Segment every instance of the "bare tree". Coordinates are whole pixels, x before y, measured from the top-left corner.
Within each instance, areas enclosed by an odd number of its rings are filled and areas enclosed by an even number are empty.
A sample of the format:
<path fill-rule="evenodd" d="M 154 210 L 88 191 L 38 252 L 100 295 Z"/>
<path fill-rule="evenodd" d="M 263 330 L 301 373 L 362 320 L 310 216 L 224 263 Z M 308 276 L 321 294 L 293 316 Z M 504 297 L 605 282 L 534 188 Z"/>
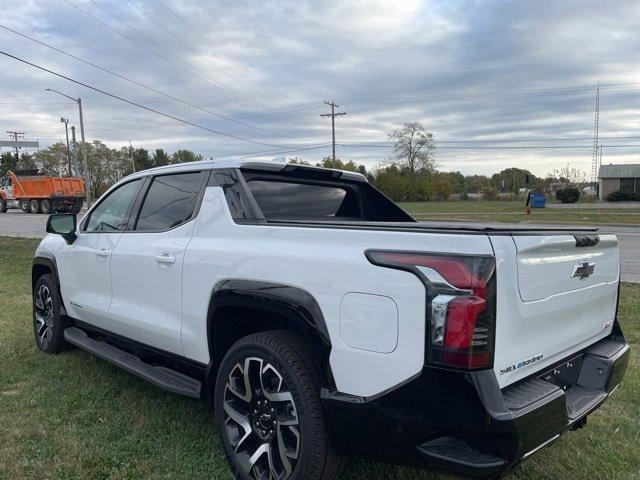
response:
<path fill-rule="evenodd" d="M 394 142 L 394 160 L 400 168 L 407 170 L 412 176 L 420 171 L 435 172 L 436 168 L 435 155 L 436 145 L 434 139 L 433 133 L 427 132 L 422 124 L 416 121 L 405 124 L 402 129 L 397 129 L 388 135 L 389 140 Z"/>
<path fill-rule="evenodd" d="M 562 182 L 577 185 L 585 183 L 587 179 L 587 175 L 585 171 L 577 168 L 570 168 L 567 164 L 567 166 L 560 169 L 555 169 L 550 172 L 546 177 L 557 179 Z"/>

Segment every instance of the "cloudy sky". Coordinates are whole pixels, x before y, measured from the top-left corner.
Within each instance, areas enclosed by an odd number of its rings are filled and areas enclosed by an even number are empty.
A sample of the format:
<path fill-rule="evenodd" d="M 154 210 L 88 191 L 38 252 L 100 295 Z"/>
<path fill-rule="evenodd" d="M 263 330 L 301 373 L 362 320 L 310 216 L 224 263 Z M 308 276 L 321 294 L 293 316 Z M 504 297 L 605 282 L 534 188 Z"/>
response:
<path fill-rule="evenodd" d="M 25 0 L 1 11 L 0 47 L 2 51 L 133 102 L 199 126 L 188 125 L 107 96 L 0 54 L 0 106 L 2 131 L 21 130 L 44 146 L 65 138 L 61 115 L 78 125 L 76 104 L 44 89 L 51 88 L 83 100 L 87 136 L 118 147 L 129 143 L 147 148 L 192 149 L 210 158 L 296 155 L 313 162 L 330 153 L 330 120 L 319 116 L 329 110 L 323 100 L 334 100 L 347 115 L 336 119 L 339 157 L 375 166 L 390 156 L 387 133 L 409 121 L 420 120 L 438 141 L 437 160 L 443 170 L 488 174 L 515 165 L 540 175 L 567 164 L 590 171 L 596 82 L 602 83 L 600 133 L 605 162 L 640 163 L 640 3 L 636 1 L 377 1 L 326 1 L 67 0 Z"/>

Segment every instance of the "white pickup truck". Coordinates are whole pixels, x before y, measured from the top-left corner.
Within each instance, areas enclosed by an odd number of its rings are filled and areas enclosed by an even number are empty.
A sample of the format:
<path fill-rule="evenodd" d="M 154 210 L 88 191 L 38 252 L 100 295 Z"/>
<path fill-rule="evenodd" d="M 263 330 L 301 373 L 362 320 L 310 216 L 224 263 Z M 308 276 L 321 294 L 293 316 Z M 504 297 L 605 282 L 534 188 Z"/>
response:
<path fill-rule="evenodd" d="M 162 167 L 130 175 L 111 188 L 78 223 L 74 214 L 51 215 L 33 263 L 33 318 L 37 344 L 44 352 L 55 353 L 73 344 L 171 392 L 212 400 L 218 432 L 230 467 L 237 479 L 337 479 L 345 456 L 356 455 L 481 478 L 500 478 L 519 462 L 566 431 L 583 426 L 587 417 L 618 387 L 627 366 L 629 349 L 617 320 L 619 261 L 617 239 L 590 229 L 575 230 L 418 223 L 357 173 L 274 163 L 215 161 Z"/>

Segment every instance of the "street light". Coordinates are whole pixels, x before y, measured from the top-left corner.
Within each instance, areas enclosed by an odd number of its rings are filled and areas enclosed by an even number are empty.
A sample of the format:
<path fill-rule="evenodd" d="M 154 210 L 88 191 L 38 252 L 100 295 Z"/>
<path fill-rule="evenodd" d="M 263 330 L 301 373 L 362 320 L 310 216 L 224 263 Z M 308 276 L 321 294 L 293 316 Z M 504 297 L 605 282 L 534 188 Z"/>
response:
<path fill-rule="evenodd" d="M 83 162 L 84 172 L 85 189 L 87 208 L 91 207 L 90 186 L 90 181 L 88 171 L 84 128 L 82 107 L 82 103 L 80 98 L 74 98 L 70 96 L 58 91 L 54 89 L 47 88 L 46 91 L 53 92 L 61 95 L 77 103 L 79 111 L 79 118 L 81 134 L 81 140 L 82 146 L 81 150 Z"/>
<path fill-rule="evenodd" d="M 71 155 L 69 142 L 68 127 L 69 120 L 62 117 L 61 117 L 59 121 L 65 125 L 66 142 L 67 150 L 68 175 L 70 177 L 72 177 Z"/>

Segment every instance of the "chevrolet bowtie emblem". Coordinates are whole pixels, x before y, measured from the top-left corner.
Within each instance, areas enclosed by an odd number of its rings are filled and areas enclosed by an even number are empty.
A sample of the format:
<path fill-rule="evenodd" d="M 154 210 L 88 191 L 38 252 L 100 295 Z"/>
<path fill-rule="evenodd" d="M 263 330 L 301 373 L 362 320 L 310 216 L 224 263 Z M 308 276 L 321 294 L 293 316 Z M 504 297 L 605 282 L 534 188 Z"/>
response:
<path fill-rule="evenodd" d="M 595 263 L 589 263 L 588 261 L 584 261 L 575 266 L 573 270 L 572 277 L 573 278 L 577 277 L 581 279 L 587 279 L 590 275 L 594 273 L 595 267 Z"/>

